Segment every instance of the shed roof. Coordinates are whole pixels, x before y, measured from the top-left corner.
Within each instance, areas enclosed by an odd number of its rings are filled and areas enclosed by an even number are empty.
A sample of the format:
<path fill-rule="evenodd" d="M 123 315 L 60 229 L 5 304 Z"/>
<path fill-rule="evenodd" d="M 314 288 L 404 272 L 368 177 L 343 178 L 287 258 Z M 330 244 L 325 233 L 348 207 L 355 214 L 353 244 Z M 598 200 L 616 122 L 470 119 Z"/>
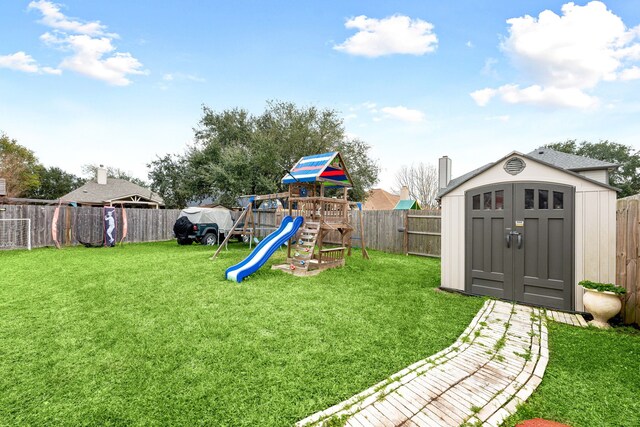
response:
<path fill-rule="evenodd" d="M 320 182 L 327 186 L 352 187 L 352 182 L 349 173 L 339 152 L 329 152 L 325 153 L 302 157 L 282 179 L 282 183 L 287 184 L 291 184 L 300 182 L 307 183 L 313 183 Z"/>
<path fill-rule="evenodd" d="M 421 208 L 416 200 L 400 200 L 394 208 L 394 210 L 418 210 Z"/>
<path fill-rule="evenodd" d="M 163 199 L 157 194 L 148 189 L 123 179 L 113 178 L 107 178 L 107 184 L 99 184 L 94 180 L 86 182 L 84 185 L 61 197 L 62 200 L 89 204 L 101 204 L 126 198 L 136 196 L 161 205 L 165 205 Z"/>
<path fill-rule="evenodd" d="M 565 169 L 575 171 L 606 169 L 616 169 L 619 165 L 617 164 L 577 155 L 561 152 L 545 147 L 540 147 L 527 154 L 527 156 L 556 166 Z"/>
<path fill-rule="evenodd" d="M 583 175 L 578 174 L 577 171 L 596 169 L 605 169 L 614 168 L 618 166 L 614 164 L 606 162 L 601 162 L 610 165 L 605 167 L 601 166 L 600 167 L 568 169 L 558 165 L 549 162 L 543 159 L 514 151 L 509 154 L 494 162 L 486 164 L 461 176 L 451 180 L 447 186 L 439 190 L 436 196 L 437 200 L 441 198 L 445 195 L 461 185 L 479 175 L 488 169 L 512 156 L 519 156 L 529 160 L 534 161 L 559 170 L 593 183 L 616 191 L 620 190 L 607 184 L 594 180 Z M 586 158 L 583 159 L 593 160 L 599 162 L 598 160 Z M 562 158 L 561 155 L 555 158 Z M 579 161 L 575 161 L 575 165 Z M 550 150 L 545 148 L 544 150 Z M 553 150 L 556 153 L 560 153 Z"/>

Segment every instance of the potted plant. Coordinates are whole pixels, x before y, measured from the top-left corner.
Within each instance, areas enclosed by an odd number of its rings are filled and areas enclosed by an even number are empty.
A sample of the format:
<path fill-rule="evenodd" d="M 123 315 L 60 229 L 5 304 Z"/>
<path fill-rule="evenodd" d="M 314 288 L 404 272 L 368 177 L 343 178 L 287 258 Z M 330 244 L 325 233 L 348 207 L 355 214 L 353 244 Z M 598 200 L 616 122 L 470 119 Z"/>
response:
<path fill-rule="evenodd" d="M 617 314 L 621 309 L 622 305 L 620 297 L 626 293 L 626 289 L 620 286 L 583 280 L 578 284 L 584 288 L 586 292 L 583 297 L 583 301 L 586 311 L 590 313 L 594 319 L 589 323 L 594 326 L 601 328 L 609 328 L 608 320 Z"/>

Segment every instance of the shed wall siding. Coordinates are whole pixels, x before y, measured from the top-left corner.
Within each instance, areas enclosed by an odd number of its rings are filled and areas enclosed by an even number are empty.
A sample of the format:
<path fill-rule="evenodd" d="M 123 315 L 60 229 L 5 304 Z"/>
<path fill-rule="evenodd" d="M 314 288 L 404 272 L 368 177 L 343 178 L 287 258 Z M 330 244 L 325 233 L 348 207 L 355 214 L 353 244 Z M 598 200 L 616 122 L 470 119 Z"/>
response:
<path fill-rule="evenodd" d="M 586 177 L 603 183 L 608 184 L 608 175 L 606 170 L 593 170 L 589 171 L 582 171 L 578 173 Z"/>
<path fill-rule="evenodd" d="M 583 290 L 576 284 L 581 280 L 586 279 L 608 283 L 615 282 L 616 237 L 616 195 L 613 191 L 550 167 L 525 159 L 527 166 L 520 174 L 513 176 L 505 172 L 502 164 L 498 164 L 457 188 L 442 198 L 442 287 L 464 291 L 465 273 L 465 217 L 464 192 L 472 188 L 498 183 L 524 181 L 553 182 L 576 187 L 575 202 L 575 278 L 575 310 L 584 311 L 582 300 Z"/>

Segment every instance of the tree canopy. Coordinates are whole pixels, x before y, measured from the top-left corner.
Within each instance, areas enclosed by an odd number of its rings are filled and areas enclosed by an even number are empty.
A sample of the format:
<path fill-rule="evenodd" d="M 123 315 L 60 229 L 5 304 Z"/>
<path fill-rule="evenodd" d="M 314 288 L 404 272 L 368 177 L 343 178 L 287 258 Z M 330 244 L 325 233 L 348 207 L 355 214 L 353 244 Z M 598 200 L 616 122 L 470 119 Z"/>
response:
<path fill-rule="evenodd" d="M 312 107 L 299 107 L 289 102 L 271 101 L 262 114 L 256 116 L 243 109 L 235 108 L 217 112 L 203 105 L 201 118 L 194 132 L 194 142 L 184 154 L 160 156 L 148 165 L 152 189 L 162 196 L 169 207 L 181 207 L 189 200 L 201 200 L 210 197 L 225 205 L 233 205 L 239 195 L 273 193 L 284 190 L 280 180 L 301 156 L 339 150 L 350 170 L 354 186 L 349 196 L 354 200 L 362 200 L 366 190 L 377 181 L 379 166 L 369 155 L 370 148 L 364 141 L 346 137 L 342 119 L 335 110 Z"/>
<path fill-rule="evenodd" d="M 596 143 L 585 141 L 579 143 L 574 138 L 563 142 L 559 142 L 545 145 L 546 147 L 558 151 L 592 158 L 621 165 L 617 170 L 610 172 L 609 179 L 610 185 L 621 189 L 617 197 L 625 197 L 640 193 L 640 151 L 630 146 L 606 140 L 601 140 Z"/>
<path fill-rule="evenodd" d="M 9 138 L 6 134 L 0 132 L 0 178 L 6 179 L 7 197 L 20 197 L 25 195 L 36 188 L 40 185 L 40 181 L 38 173 L 39 163 L 37 158 L 34 152 L 21 145 L 14 139 Z"/>
<path fill-rule="evenodd" d="M 30 190 L 26 195 L 29 198 L 53 200 L 58 198 L 74 190 L 84 184 L 85 180 L 73 174 L 67 172 L 58 167 L 45 167 L 40 165 L 37 169 L 39 180 L 39 186 Z"/>

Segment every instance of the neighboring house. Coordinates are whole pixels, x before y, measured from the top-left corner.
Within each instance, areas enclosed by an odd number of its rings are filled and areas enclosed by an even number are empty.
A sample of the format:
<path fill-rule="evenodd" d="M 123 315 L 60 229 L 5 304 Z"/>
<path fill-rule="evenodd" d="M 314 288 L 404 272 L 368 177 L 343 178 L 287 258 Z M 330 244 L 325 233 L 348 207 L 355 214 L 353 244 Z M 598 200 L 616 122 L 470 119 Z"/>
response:
<path fill-rule="evenodd" d="M 478 295 L 484 295 L 529 304 L 571 311 L 583 311 L 583 290 L 577 283 L 583 279 L 606 283 L 615 282 L 616 246 L 616 189 L 608 184 L 608 174 L 618 166 L 607 162 L 559 152 L 546 148 L 539 148 L 527 154 L 513 152 L 495 162 L 483 166 L 457 178 L 451 179 L 451 160 L 444 156 L 439 163 L 439 197 L 442 207 L 441 287 Z"/>
<path fill-rule="evenodd" d="M 400 200 L 400 196 L 390 193 L 383 189 L 373 189 L 368 192 L 365 202 L 364 201 L 363 210 L 393 210 L 394 208 Z"/>
<path fill-rule="evenodd" d="M 89 181 L 77 189 L 61 197 L 64 202 L 75 203 L 79 206 L 120 206 L 140 208 L 164 208 L 164 201 L 159 195 L 146 188 L 140 186 L 124 179 L 108 178 L 106 169 L 100 167 L 97 171 L 97 176 L 96 180 Z"/>

